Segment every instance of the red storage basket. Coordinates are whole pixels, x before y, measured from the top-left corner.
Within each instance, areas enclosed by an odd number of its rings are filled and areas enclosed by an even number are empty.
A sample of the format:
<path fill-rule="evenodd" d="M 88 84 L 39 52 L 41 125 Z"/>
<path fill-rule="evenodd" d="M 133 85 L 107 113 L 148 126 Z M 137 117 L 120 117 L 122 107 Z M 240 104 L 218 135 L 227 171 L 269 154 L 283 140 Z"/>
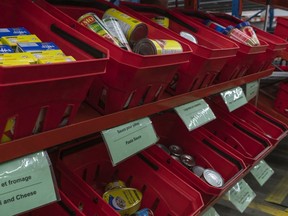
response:
<path fill-rule="evenodd" d="M 255 59 L 260 55 L 265 54 L 268 45 L 264 40 L 260 40 L 261 45 L 252 47 L 238 42 L 230 39 L 239 46 L 239 50 L 235 58 L 230 59 L 225 65 L 217 78 L 217 82 L 221 82 L 230 80 L 244 76 L 253 64 Z M 211 19 L 210 15 L 203 12 L 197 11 L 193 11 L 181 9 L 175 9 L 174 11 L 181 15 L 187 19 L 187 21 L 194 22 L 198 23 L 204 27 L 210 28 L 203 24 L 204 20 Z M 217 32 L 217 34 L 223 36 L 222 33 Z M 209 29 L 211 31 L 216 32 L 215 30 Z"/>
<path fill-rule="evenodd" d="M 193 51 L 188 64 L 182 66 L 177 74 L 177 81 L 171 82 L 167 89 L 170 94 L 179 94 L 206 87 L 212 85 L 216 77 L 229 59 L 236 56 L 239 47 L 224 36 L 217 35 L 216 33 L 210 31 L 197 23 L 191 23 L 187 24 L 182 18 L 184 18 L 172 12 L 172 11 L 159 6 L 147 5 L 124 2 L 121 3 L 121 7 L 138 17 L 148 23 L 174 36 L 179 40 L 184 40 L 190 46 Z M 169 18 L 169 28 L 167 29 L 151 21 L 150 19 L 157 16 L 164 16 Z M 196 44 L 183 38 L 179 35 L 182 30 L 193 35 L 197 39 L 198 43 Z M 129 7 L 133 10 L 128 10 Z"/>
<path fill-rule="evenodd" d="M 268 140 L 274 146 L 282 139 L 286 136 L 287 132 L 287 125 L 256 107 L 250 103 L 247 104 L 237 109 L 230 113 L 228 113 L 224 103 L 218 103 L 210 104 L 213 111 L 214 111 L 220 114 L 222 118 L 230 118 L 234 121 L 240 122 L 247 127 L 251 131 L 255 134 L 260 134 Z M 222 110 L 226 109 L 226 111 Z"/>
<path fill-rule="evenodd" d="M 150 154 L 175 174 L 192 186 L 196 188 L 203 193 L 203 196 L 207 195 L 218 196 L 222 194 L 235 183 L 238 178 L 242 178 L 245 171 L 246 167 L 243 161 L 224 147 L 218 144 L 203 133 L 198 133 L 199 129 L 189 132 L 179 117 L 174 113 L 166 113 L 160 116 L 156 116 L 152 121 L 156 132 L 160 138 L 159 142 L 169 148 L 169 145 L 177 145 L 182 147 L 184 154 L 188 154 L 194 157 L 196 164 L 206 168 L 211 168 L 220 173 L 224 180 L 224 183 L 222 187 L 215 187 L 209 184 L 204 180 L 196 175 L 157 146 L 153 146 L 146 150 Z M 208 202 L 211 200 L 204 200 L 204 201 Z"/>
<path fill-rule="evenodd" d="M 231 119 L 223 118 L 217 116 L 217 119 L 205 125 L 201 128 L 202 132 L 218 143 L 226 148 L 242 159 L 247 166 L 252 166 L 266 156 L 271 148 L 271 144 L 267 140 L 263 139 L 255 134 L 252 135 L 234 121 L 234 123 Z"/>
<path fill-rule="evenodd" d="M 64 153 L 62 159 L 59 163 L 62 174 L 69 176 L 70 181 L 76 180 L 76 184 L 80 183 L 82 192 L 94 191 L 96 197 L 102 196 L 105 185 L 117 179 L 124 181 L 127 187 L 137 188 L 143 195 L 140 209 L 145 208 L 151 209 L 155 215 L 196 215 L 204 205 L 200 193 L 196 190 L 188 185 L 183 181 L 163 166 L 149 155 L 144 152 L 128 159 L 114 167 L 112 165 L 104 143 L 97 143 L 97 140 L 92 140 L 86 145 L 82 143 L 80 147 L 76 146 L 77 151 L 73 151 L 73 148 L 66 149 L 68 153 Z M 66 189 L 71 192 L 72 188 L 68 189 L 69 185 Z M 94 215 L 91 212 L 86 215 Z"/>
<path fill-rule="evenodd" d="M 288 39 L 288 17 L 277 17 L 276 22 L 277 22 L 274 32 L 275 35 L 279 36 L 285 40 L 287 41 Z"/>
<path fill-rule="evenodd" d="M 115 6 L 105 1 L 91 1 L 87 3 L 79 1 L 71 2 L 65 0 L 65 5 L 59 5 L 58 1 L 54 1 L 55 7 L 43 0 L 36 2 L 52 14 L 77 30 L 85 37 L 98 41 L 110 50 L 111 57 L 107 68 L 107 73 L 100 77 L 95 79 L 91 90 L 88 96 L 88 102 L 100 112 L 106 114 L 137 106 L 145 103 L 149 103 L 158 100 L 174 76 L 180 65 L 188 62 L 191 54 L 191 50 L 189 46 L 180 41 L 183 49 L 182 53 L 162 55 L 154 55 L 144 56 L 129 52 L 120 48 L 76 22 L 79 17 L 88 12 L 96 13 L 100 18 L 107 9 Z M 177 39 L 170 35 L 157 29 L 147 23 L 148 29 L 148 38 L 157 39 Z M 119 10 L 129 15 L 130 14 L 119 8 L 116 9 Z"/>
<path fill-rule="evenodd" d="M 28 29 L 31 33 L 35 34 L 43 41 L 49 42 L 52 41 L 56 43 L 65 54 L 74 56 L 77 62 L 44 65 L 12 66 L 8 67 L 0 66 L 0 105 L 1 109 L 0 124 L 0 140 L 3 134 L 7 136 L 8 141 L 14 139 L 26 136 L 31 135 L 36 124 L 40 112 L 45 110 L 46 114 L 43 118 L 42 126 L 38 128 L 37 132 L 44 131 L 59 127 L 65 118 L 69 124 L 74 117 L 81 103 L 85 98 L 94 77 L 104 73 L 108 57 L 108 51 L 96 43 L 90 40 L 83 41 L 76 31 L 63 24 L 36 5 L 31 1 L 3 0 L 0 5 L 2 11 L 0 22 L 1 27 L 17 27 L 22 26 Z M 5 127 L 7 122 L 15 120 L 14 129 L 6 130 Z M 70 116 L 65 116 L 66 110 L 70 108 Z"/>
<path fill-rule="evenodd" d="M 256 34 L 259 39 L 265 41 L 268 45 L 267 51 L 263 53 L 258 55 L 255 59 L 253 63 L 250 67 L 246 74 L 250 74 L 265 70 L 269 67 L 276 57 L 279 57 L 281 52 L 287 48 L 288 42 L 279 37 L 264 31 L 256 27 L 253 27 L 254 30 Z M 219 13 L 212 13 L 213 19 L 217 22 L 226 26 L 230 25 L 234 26 L 242 22 L 244 22 L 243 21 L 233 16 L 227 14 Z"/>
<path fill-rule="evenodd" d="M 72 216 L 70 215 L 77 216 L 85 216 L 68 198 L 61 190 L 59 191 L 61 200 L 57 202 L 52 204 L 48 204 L 48 205 L 31 211 L 20 215 L 18 216 L 49 216 L 53 215 L 58 216 Z"/>
<path fill-rule="evenodd" d="M 278 112 L 287 117 L 288 117 L 288 83 L 282 82 L 279 86 L 276 98 L 274 102 L 274 107 Z"/>

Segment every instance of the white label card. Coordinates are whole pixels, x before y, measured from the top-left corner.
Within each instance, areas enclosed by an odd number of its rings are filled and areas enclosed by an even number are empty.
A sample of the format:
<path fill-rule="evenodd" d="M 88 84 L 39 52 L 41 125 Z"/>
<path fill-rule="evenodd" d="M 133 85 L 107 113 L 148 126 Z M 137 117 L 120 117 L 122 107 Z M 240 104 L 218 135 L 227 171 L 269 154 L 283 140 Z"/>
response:
<path fill-rule="evenodd" d="M 55 187 L 54 182 L 53 170 L 51 166 L 50 162 L 46 153 L 42 151 L 43 152 L 39 152 L 6 162 L 0 165 L 0 209 L 1 215 L 8 216 L 18 214 L 25 211 L 33 209 L 52 202 L 57 201 L 58 197 L 58 192 Z"/>
<path fill-rule="evenodd" d="M 102 131 L 102 135 L 109 152 L 112 163 L 114 166 L 121 161 L 131 156 L 157 142 L 158 138 L 153 127 L 151 120 L 147 117 L 142 119 L 141 119 L 122 125 L 106 130 Z"/>
<path fill-rule="evenodd" d="M 215 209 L 216 208 L 211 207 L 201 216 L 220 216 Z"/>
<path fill-rule="evenodd" d="M 227 196 L 229 201 L 242 213 L 243 213 L 248 206 L 253 200 L 256 196 L 256 195 L 254 192 L 246 182 L 242 179 L 227 192 L 226 196 Z"/>
<path fill-rule="evenodd" d="M 231 89 L 221 93 L 222 98 L 224 101 L 229 111 L 231 112 L 244 105 L 247 103 L 247 100 L 245 96 L 242 88 L 241 87 L 237 87 L 233 89 Z"/>
<path fill-rule="evenodd" d="M 248 101 L 252 99 L 257 96 L 259 87 L 259 81 L 257 80 L 253 82 L 251 82 L 246 84 L 246 89 L 245 94 L 246 92 L 246 98 Z"/>
<path fill-rule="evenodd" d="M 216 117 L 213 112 L 212 110 L 206 102 L 202 99 L 196 101 L 194 101 L 190 103 L 180 106 L 174 108 L 177 113 L 180 117 L 186 126 L 189 131 L 191 131 L 215 119 Z"/>
<path fill-rule="evenodd" d="M 274 170 L 263 160 L 261 160 L 256 166 L 255 165 L 251 171 L 250 171 L 255 178 L 262 187 L 267 181 L 274 173 Z"/>

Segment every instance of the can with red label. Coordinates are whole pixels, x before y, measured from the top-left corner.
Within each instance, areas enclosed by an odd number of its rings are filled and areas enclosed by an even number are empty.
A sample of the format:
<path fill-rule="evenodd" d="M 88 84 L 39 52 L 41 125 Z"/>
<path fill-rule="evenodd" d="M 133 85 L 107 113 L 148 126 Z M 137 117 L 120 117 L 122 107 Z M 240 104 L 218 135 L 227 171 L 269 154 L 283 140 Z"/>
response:
<path fill-rule="evenodd" d="M 120 47 L 123 47 L 123 45 L 109 33 L 102 21 L 96 14 L 90 12 L 81 16 L 78 20 L 79 23 L 89 29 L 106 39 L 110 41 Z"/>

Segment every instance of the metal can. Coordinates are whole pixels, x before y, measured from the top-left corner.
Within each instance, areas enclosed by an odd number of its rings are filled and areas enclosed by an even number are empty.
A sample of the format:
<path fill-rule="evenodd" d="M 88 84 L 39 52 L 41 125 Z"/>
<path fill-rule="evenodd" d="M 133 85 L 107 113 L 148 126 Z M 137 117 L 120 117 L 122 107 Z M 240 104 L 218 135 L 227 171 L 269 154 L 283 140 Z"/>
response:
<path fill-rule="evenodd" d="M 181 31 L 180 34 L 180 36 L 196 44 L 198 44 L 198 42 L 196 38 L 196 37 L 189 33 L 184 31 Z"/>
<path fill-rule="evenodd" d="M 183 153 L 183 151 L 181 147 L 177 145 L 170 145 L 169 148 L 171 155 L 178 157 L 180 157 Z"/>
<path fill-rule="evenodd" d="M 103 194 L 103 199 L 114 209 L 122 216 L 130 215 L 135 213 L 136 212 L 137 212 L 140 207 L 142 199 L 142 193 L 138 190 L 134 188 L 117 188 L 119 189 L 115 189 L 107 191 Z"/>
<path fill-rule="evenodd" d="M 190 168 L 194 166 L 195 166 L 195 162 L 194 158 L 190 155 L 186 154 L 182 154 L 180 157 L 180 160 L 182 164 L 188 168 Z"/>
<path fill-rule="evenodd" d="M 143 39 L 142 39 L 136 43 L 133 49 L 133 52 L 143 55 L 153 55 L 172 54 L 179 53 L 183 52 L 183 50 L 181 44 L 177 41 L 173 40 L 151 39 L 145 38 Z"/>
<path fill-rule="evenodd" d="M 206 181 L 206 182 L 215 187 L 219 187 L 218 188 L 223 186 L 224 182 L 224 181 L 222 177 L 219 173 L 214 170 L 210 169 L 205 169 L 203 173 L 203 176 Z"/>
<path fill-rule="evenodd" d="M 132 52 L 132 51 L 126 38 L 121 28 L 117 19 L 112 17 L 108 17 L 108 18 L 103 19 L 103 21 L 110 34 L 115 38 L 116 38 L 123 44 L 123 48 L 127 50 L 128 51 Z"/>
<path fill-rule="evenodd" d="M 120 47 L 122 46 L 120 42 L 117 40 L 111 35 L 110 34 L 104 25 L 102 21 L 95 13 L 90 12 L 81 16 L 77 21 L 82 25 L 91 30 L 99 35 L 115 44 Z"/>
<path fill-rule="evenodd" d="M 146 24 L 122 12 L 114 8 L 109 8 L 111 9 L 106 10 L 103 16 L 103 19 L 110 17 L 112 17 L 116 18 L 119 22 L 121 28 L 130 44 L 132 44 L 132 45 L 143 38 L 146 38 L 148 34 L 148 28 Z"/>
<path fill-rule="evenodd" d="M 147 208 L 143 208 L 145 209 L 142 209 L 133 214 L 132 216 L 154 216 L 154 214 L 152 210 Z"/>
<path fill-rule="evenodd" d="M 120 180 L 116 180 L 118 181 L 114 181 L 109 183 L 105 186 L 105 191 L 108 191 L 114 189 L 121 188 L 125 188 L 126 186 L 124 182 Z"/>
<path fill-rule="evenodd" d="M 201 177 L 202 176 L 205 169 L 201 166 L 195 165 L 197 166 L 193 166 L 191 169 L 194 174 L 199 177 Z"/>
<path fill-rule="evenodd" d="M 169 28 L 169 18 L 162 16 L 157 16 L 151 19 L 151 20 L 156 23 L 166 28 Z"/>

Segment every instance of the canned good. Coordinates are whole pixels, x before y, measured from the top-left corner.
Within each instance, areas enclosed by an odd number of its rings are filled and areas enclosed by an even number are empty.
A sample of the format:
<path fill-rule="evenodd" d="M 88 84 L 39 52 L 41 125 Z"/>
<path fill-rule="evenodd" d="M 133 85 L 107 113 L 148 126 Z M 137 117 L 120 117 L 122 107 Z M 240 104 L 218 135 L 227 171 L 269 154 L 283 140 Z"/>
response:
<path fill-rule="evenodd" d="M 104 19 L 103 20 L 103 21 L 110 34 L 115 38 L 116 38 L 120 41 L 123 46 L 122 48 L 123 48 L 131 52 L 133 52 L 132 51 L 126 38 L 121 28 L 117 19 L 115 18 L 109 17 Z"/>
<path fill-rule="evenodd" d="M 238 23 L 240 24 L 236 25 L 236 28 L 240 29 L 243 32 L 247 35 L 251 37 L 255 44 L 256 45 L 260 45 L 259 39 L 258 38 L 253 28 L 247 20 L 246 22 Z"/>
<path fill-rule="evenodd" d="M 170 151 L 165 145 L 157 143 L 156 145 L 168 154 L 170 155 Z"/>
<path fill-rule="evenodd" d="M 157 16 L 151 19 L 151 20 L 156 23 L 166 28 L 169 28 L 169 18 L 162 16 Z"/>
<path fill-rule="evenodd" d="M 224 181 L 222 177 L 219 173 L 214 170 L 210 169 L 205 169 L 203 173 L 203 176 L 206 181 L 206 182 L 215 187 L 222 187 L 224 183 Z"/>
<path fill-rule="evenodd" d="M 182 154 L 180 157 L 180 159 L 181 163 L 187 167 L 187 168 L 191 168 L 191 167 L 195 166 L 195 162 L 194 158 L 190 155 L 186 154 Z"/>
<path fill-rule="evenodd" d="M 121 28 L 130 44 L 135 44 L 135 43 L 143 38 L 146 38 L 148 34 L 148 28 L 146 24 L 116 9 L 112 8 L 111 8 L 106 11 L 105 12 L 102 18 L 104 19 L 109 17 L 113 17 L 117 19 Z"/>
<path fill-rule="evenodd" d="M 181 163 L 180 158 L 174 155 L 171 155 L 172 158 L 180 163 Z"/>
<path fill-rule="evenodd" d="M 145 209 L 142 209 L 133 214 L 132 216 L 154 216 L 154 214 L 152 210 L 147 208 L 143 208 Z"/>
<path fill-rule="evenodd" d="M 197 166 L 193 166 L 191 170 L 192 170 L 192 171 L 196 176 L 201 177 L 202 176 L 205 169 L 203 167 L 196 165 Z"/>
<path fill-rule="evenodd" d="M 145 38 L 136 43 L 133 49 L 133 52 L 143 55 L 153 55 L 170 54 L 179 53 L 183 51 L 182 47 L 180 43 L 174 40 L 151 39 Z"/>
<path fill-rule="evenodd" d="M 91 30 L 99 35 L 115 44 L 120 47 L 122 46 L 120 42 L 117 40 L 111 35 L 110 34 L 102 22 L 102 20 L 94 13 L 90 12 L 81 16 L 77 21 L 82 25 Z"/>
<path fill-rule="evenodd" d="M 119 189 L 115 189 L 107 191 L 103 194 L 103 199 L 114 209 L 121 215 L 124 216 L 133 214 L 138 211 L 140 207 L 142 199 L 142 194 L 139 190 L 132 188 L 117 188 Z"/>
<path fill-rule="evenodd" d="M 196 44 L 198 44 L 198 42 L 196 38 L 197 37 L 195 37 L 191 34 L 187 32 L 183 31 L 181 31 L 180 34 L 180 36 Z"/>
<path fill-rule="evenodd" d="M 180 157 L 183 153 L 183 151 L 181 147 L 176 145 L 170 145 L 169 148 L 170 152 L 172 156 Z"/>
<path fill-rule="evenodd" d="M 108 191 L 114 189 L 121 188 L 125 188 L 126 186 L 124 182 L 120 180 L 116 180 L 118 181 L 114 181 L 109 183 L 105 186 L 105 191 Z"/>
<path fill-rule="evenodd" d="M 222 32 L 230 38 L 241 43 L 251 46 L 255 46 L 257 45 L 255 41 L 249 36 L 247 35 L 243 32 L 238 29 L 233 27 L 234 26 L 229 26 Z"/>

